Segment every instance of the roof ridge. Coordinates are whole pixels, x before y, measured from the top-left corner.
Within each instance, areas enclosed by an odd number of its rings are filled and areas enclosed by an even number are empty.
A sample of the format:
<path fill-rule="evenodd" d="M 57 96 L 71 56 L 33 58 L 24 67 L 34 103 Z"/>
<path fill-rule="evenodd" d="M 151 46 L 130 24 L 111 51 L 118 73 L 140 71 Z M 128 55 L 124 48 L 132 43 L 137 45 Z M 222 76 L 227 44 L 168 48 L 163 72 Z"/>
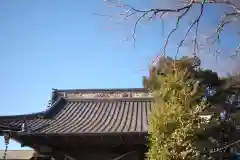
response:
<path fill-rule="evenodd" d="M 69 97 L 71 98 L 63 98 L 69 102 L 73 102 L 86 101 L 152 101 L 153 99 L 153 97 L 138 97 L 140 98 L 134 97 L 130 98 L 126 97 L 125 99 L 125 97 L 117 98 L 75 98 Z"/>
<path fill-rule="evenodd" d="M 143 88 L 96 88 L 86 89 L 82 88 L 84 89 L 53 89 L 53 91 L 62 92 L 75 92 L 73 91 L 78 92 L 99 92 L 103 91 L 101 92 L 107 91 L 105 92 L 110 91 L 108 92 L 115 91 L 148 91 L 147 89 Z"/>

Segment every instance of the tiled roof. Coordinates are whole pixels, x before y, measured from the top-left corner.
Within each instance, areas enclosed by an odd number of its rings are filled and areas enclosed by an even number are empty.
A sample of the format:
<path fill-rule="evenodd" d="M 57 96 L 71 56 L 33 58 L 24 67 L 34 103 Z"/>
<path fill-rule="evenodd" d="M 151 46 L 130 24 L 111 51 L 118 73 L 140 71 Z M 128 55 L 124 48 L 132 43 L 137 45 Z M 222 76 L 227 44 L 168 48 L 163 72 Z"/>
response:
<path fill-rule="evenodd" d="M 8 116 L 0 117 L 0 126 L 6 126 L 14 128 L 18 128 L 20 130 L 23 123 L 26 122 L 29 130 L 32 133 L 41 134 L 39 133 L 59 134 L 57 133 L 66 134 L 75 133 L 79 134 L 112 133 L 126 133 L 147 132 L 147 116 L 151 110 L 151 105 L 152 99 L 148 98 L 135 98 L 128 97 L 118 98 L 92 98 L 88 99 L 86 98 L 62 97 L 57 100 L 54 105 L 44 113 L 44 119 L 37 119 L 32 117 L 33 114 L 27 115 L 28 118 L 24 120 L 24 116 Z M 42 116 L 42 112 L 38 112 L 41 113 Z"/>
<path fill-rule="evenodd" d="M 53 90 L 53 98 L 51 107 L 46 111 L 33 114 L 14 116 L 0 116 L 0 130 L 4 130 L 6 128 L 11 128 L 15 130 L 18 128 L 20 130 L 23 123 L 27 122 L 28 130 L 32 133 L 50 133 L 54 134 L 63 133 L 78 133 L 82 134 L 105 133 L 126 133 L 147 132 L 147 115 L 150 113 L 152 100 L 151 96 L 147 90 L 141 89 L 102 89 L 88 90 Z M 42 119 L 36 118 L 38 116 L 42 116 Z"/>
<path fill-rule="evenodd" d="M 151 110 L 151 100 L 143 99 L 129 99 L 89 100 L 72 100 L 68 99 L 64 100 L 66 104 L 56 113 L 52 112 L 53 115 L 52 120 L 33 120 L 28 123 L 29 127 L 33 132 L 56 133 L 108 133 L 131 132 L 147 132 L 147 116 Z"/>

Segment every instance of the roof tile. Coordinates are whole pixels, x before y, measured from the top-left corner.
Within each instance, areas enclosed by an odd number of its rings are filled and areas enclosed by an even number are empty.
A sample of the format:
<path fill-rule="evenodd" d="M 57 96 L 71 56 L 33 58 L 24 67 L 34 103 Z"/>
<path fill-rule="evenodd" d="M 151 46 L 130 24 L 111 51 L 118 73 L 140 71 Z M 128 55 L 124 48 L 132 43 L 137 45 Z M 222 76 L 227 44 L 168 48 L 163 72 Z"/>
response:
<path fill-rule="evenodd" d="M 56 112 L 50 121 L 45 119 L 41 120 L 32 120 L 28 122 L 28 124 L 32 131 L 38 132 L 53 133 L 103 133 L 126 132 L 147 132 L 147 116 L 150 112 L 151 108 L 151 100 L 143 99 L 136 99 L 132 100 L 130 99 L 126 100 L 120 99 L 115 100 L 68 100 L 65 106 L 57 113 Z"/>

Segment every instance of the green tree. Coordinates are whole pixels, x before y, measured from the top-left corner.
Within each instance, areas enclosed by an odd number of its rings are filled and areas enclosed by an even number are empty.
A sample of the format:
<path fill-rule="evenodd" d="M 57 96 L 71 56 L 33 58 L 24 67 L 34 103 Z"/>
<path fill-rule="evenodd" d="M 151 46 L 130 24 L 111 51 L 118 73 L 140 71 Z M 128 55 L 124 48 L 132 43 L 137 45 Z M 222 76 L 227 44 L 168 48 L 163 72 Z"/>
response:
<path fill-rule="evenodd" d="M 154 110 L 150 116 L 149 125 L 149 138 L 150 142 L 149 149 L 147 156 L 149 160 L 168 160 L 194 159 L 196 154 L 196 148 L 193 144 L 196 142 L 197 138 L 195 133 L 199 122 L 199 115 L 205 107 L 204 103 L 200 99 L 204 92 L 202 87 L 199 82 L 195 77 L 196 76 L 195 72 L 196 68 L 190 59 L 184 58 L 174 61 L 168 57 L 161 60 L 162 63 L 157 63 L 154 67 L 150 69 L 150 74 L 149 78 L 144 77 L 143 82 L 144 86 L 151 89 L 155 96 Z"/>
<path fill-rule="evenodd" d="M 155 65 L 150 68 L 149 75 L 148 77 L 143 77 L 143 83 L 144 87 L 150 89 L 154 94 L 154 110 L 151 114 L 149 121 L 149 151 L 146 156 L 150 160 L 161 160 L 174 159 L 178 160 L 185 159 L 196 159 L 196 153 L 206 154 L 214 157 L 218 157 L 222 147 L 224 147 L 222 133 L 232 136 L 228 143 L 231 143 L 235 141 L 234 130 L 235 127 L 231 120 L 225 123 L 219 123 L 219 115 L 223 108 L 221 104 L 223 104 L 228 96 L 227 90 L 233 91 L 230 86 L 234 86 L 233 84 L 225 87 L 229 83 L 230 79 L 220 79 L 217 74 L 209 70 L 204 70 L 200 68 L 200 62 L 198 58 L 194 57 L 183 57 L 178 60 L 174 60 L 169 57 L 162 57 Z M 206 88 L 210 88 L 216 93 L 204 100 L 204 96 L 206 93 Z M 210 120 L 206 122 L 201 119 L 204 114 L 212 116 Z M 227 130 L 228 132 L 223 131 L 221 130 Z"/>

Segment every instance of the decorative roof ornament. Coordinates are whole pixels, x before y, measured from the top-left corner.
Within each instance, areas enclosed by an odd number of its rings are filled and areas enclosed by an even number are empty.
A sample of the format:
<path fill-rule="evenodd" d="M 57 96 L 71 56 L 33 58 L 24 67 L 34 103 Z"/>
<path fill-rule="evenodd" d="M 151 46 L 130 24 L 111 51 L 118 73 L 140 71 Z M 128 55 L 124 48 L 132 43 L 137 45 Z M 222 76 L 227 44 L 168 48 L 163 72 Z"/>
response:
<path fill-rule="evenodd" d="M 51 107 L 52 103 L 52 98 L 49 98 L 47 106 L 47 108 Z"/>
<path fill-rule="evenodd" d="M 52 88 L 52 93 L 51 98 L 50 102 L 51 101 L 50 103 L 52 104 L 56 101 L 57 97 L 56 99 L 58 90 L 54 88 Z"/>
<path fill-rule="evenodd" d="M 25 116 L 24 119 L 24 120 L 21 127 L 21 131 L 24 132 L 28 132 L 28 126 L 27 121 Z"/>
<path fill-rule="evenodd" d="M 53 89 L 52 87 L 52 92 L 54 92 L 58 90 L 54 88 Z"/>
<path fill-rule="evenodd" d="M 22 123 L 21 130 L 23 132 L 24 132 L 26 127 L 25 128 L 25 123 Z"/>
<path fill-rule="evenodd" d="M 64 97 L 69 98 L 92 99 L 110 99 L 127 98 L 151 98 L 153 97 L 153 93 L 149 92 L 143 92 L 125 91 L 118 91 L 114 92 L 114 91 L 112 92 L 97 92 L 93 93 L 75 92 L 67 92 L 63 93 Z"/>

